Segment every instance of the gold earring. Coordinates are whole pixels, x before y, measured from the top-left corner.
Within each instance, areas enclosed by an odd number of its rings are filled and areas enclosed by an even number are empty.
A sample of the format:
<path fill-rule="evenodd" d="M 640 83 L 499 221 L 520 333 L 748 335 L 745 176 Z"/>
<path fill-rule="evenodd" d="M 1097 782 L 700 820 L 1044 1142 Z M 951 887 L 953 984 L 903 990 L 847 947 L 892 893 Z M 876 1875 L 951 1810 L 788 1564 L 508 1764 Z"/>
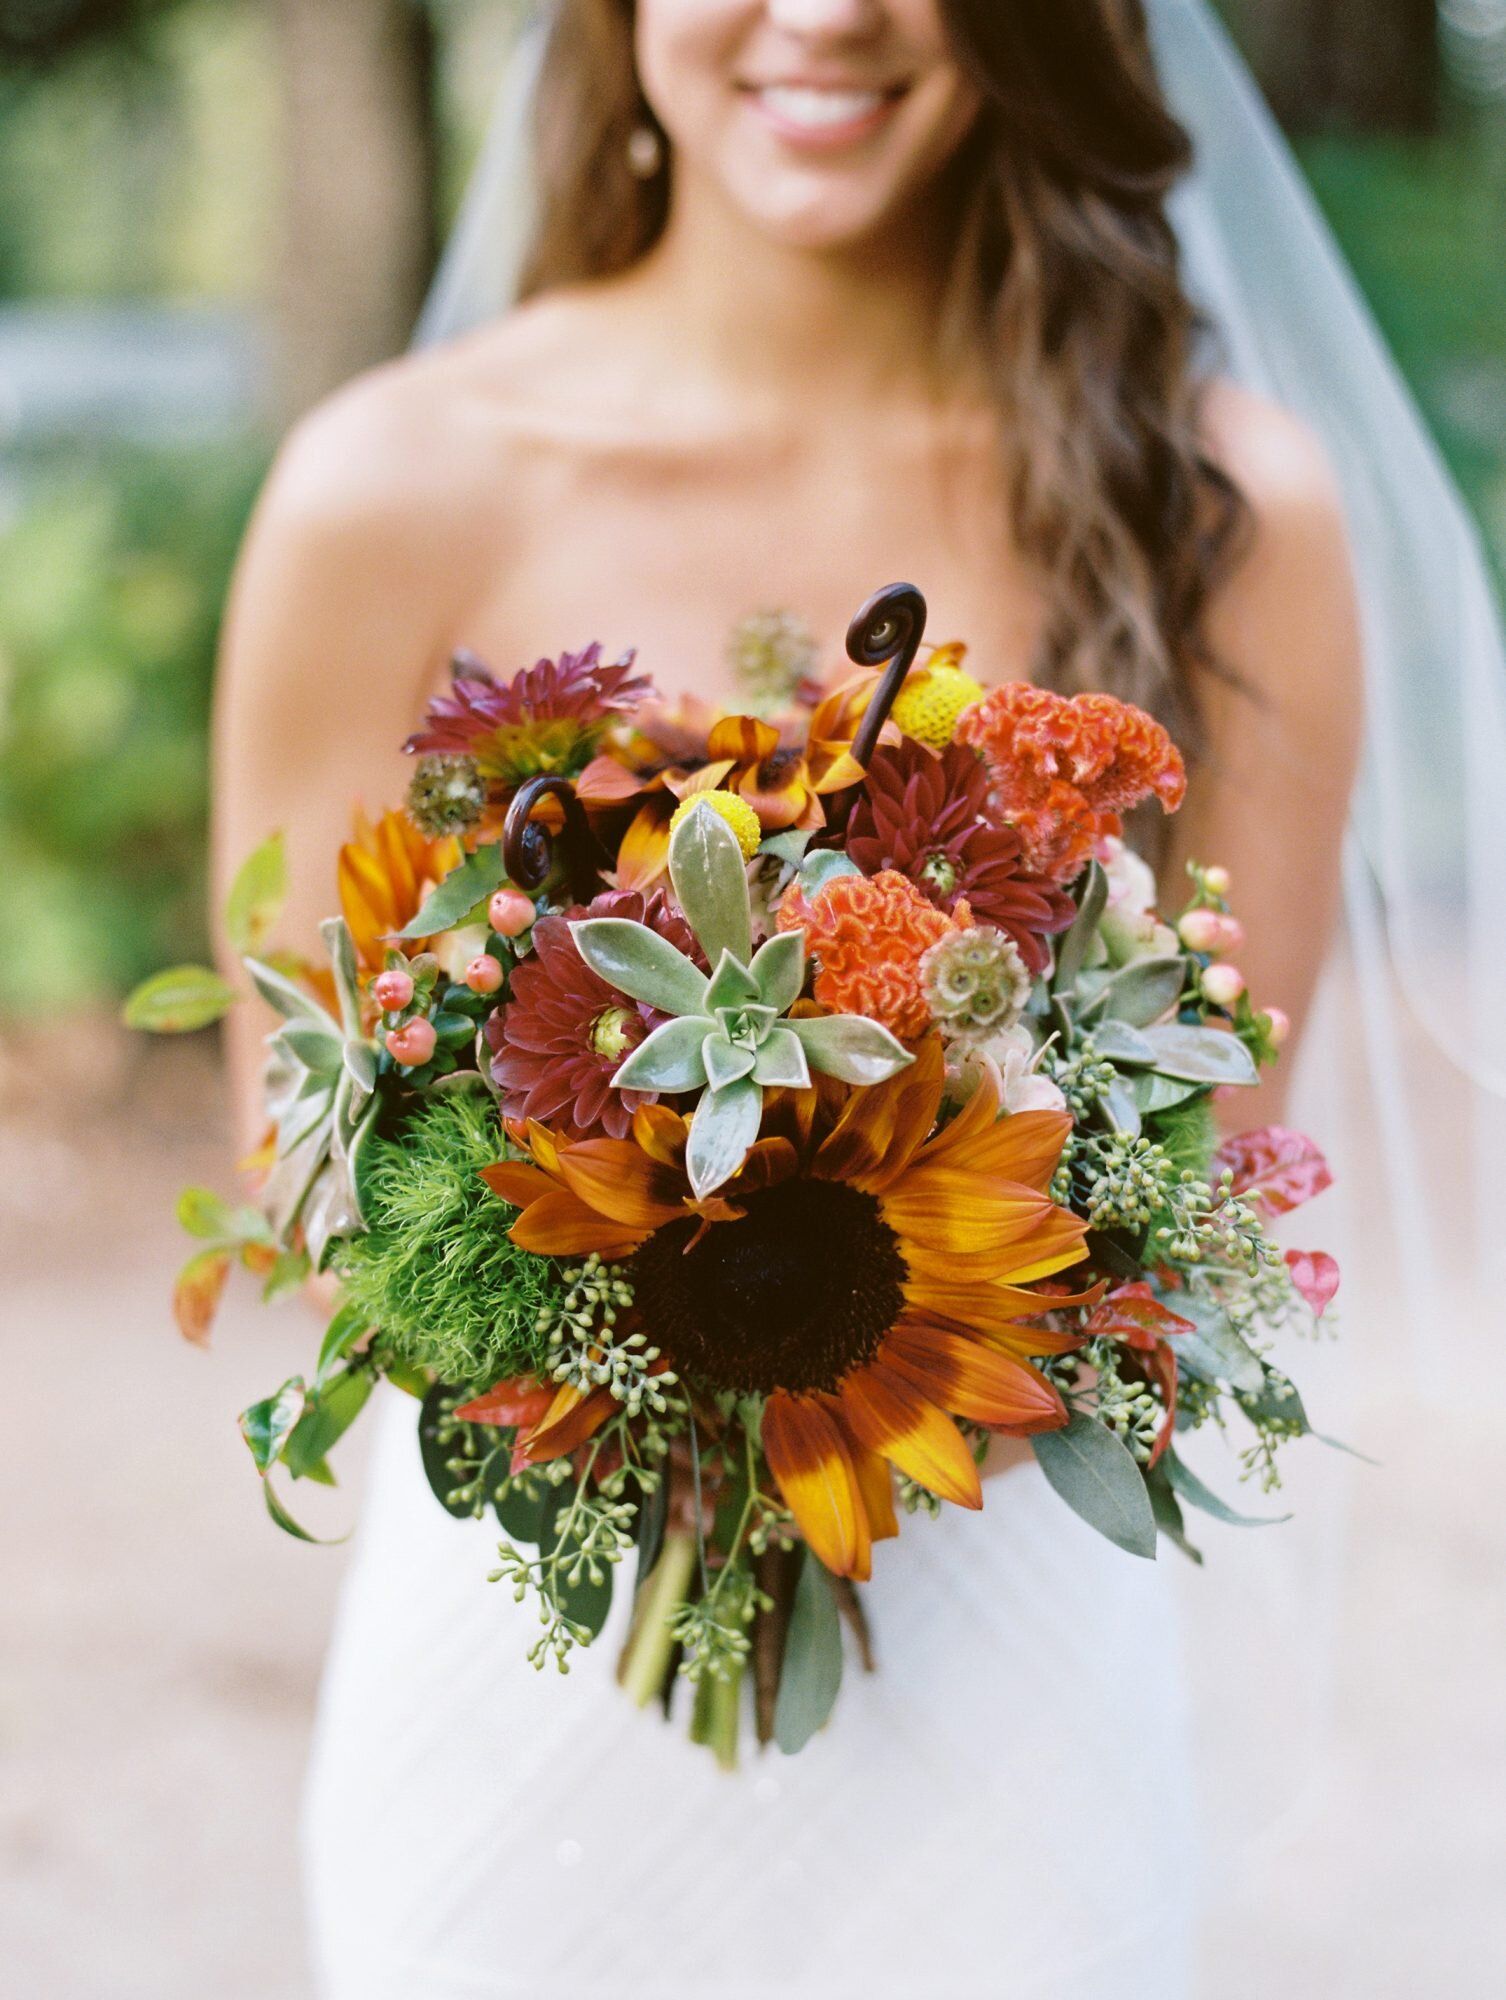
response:
<path fill-rule="evenodd" d="M 629 169 L 636 178 L 647 180 L 654 178 L 662 168 L 664 156 L 663 143 L 657 130 L 649 124 L 641 122 L 632 130 L 628 140 L 627 155 Z"/>

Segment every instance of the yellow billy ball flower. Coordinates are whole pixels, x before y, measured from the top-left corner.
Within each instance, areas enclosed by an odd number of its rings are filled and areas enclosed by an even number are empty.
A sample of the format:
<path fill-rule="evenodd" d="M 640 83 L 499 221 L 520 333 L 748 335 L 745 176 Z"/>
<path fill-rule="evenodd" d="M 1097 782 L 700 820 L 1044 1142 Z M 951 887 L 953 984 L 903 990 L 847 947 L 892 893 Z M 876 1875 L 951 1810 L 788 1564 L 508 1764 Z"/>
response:
<path fill-rule="evenodd" d="M 934 749 L 942 749 L 952 741 L 957 722 L 964 711 L 982 698 L 983 687 L 960 667 L 961 646 L 938 647 L 929 665 L 909 675 L 892 708 L 892 718 L 903 734 Z"/>
<path fill-rule="evenodd" d="M 751 860 L 757 852 L 762 838 L 762 829 L 757 815 L 753 808 L 738 794 L 720 788 L 691 794 L 682 801 L 672 816 L 669 829 L 671 836 L 683 821 L 699 806 L 709 807 L 729 825 L 736 837 L 745 860 Z"/>

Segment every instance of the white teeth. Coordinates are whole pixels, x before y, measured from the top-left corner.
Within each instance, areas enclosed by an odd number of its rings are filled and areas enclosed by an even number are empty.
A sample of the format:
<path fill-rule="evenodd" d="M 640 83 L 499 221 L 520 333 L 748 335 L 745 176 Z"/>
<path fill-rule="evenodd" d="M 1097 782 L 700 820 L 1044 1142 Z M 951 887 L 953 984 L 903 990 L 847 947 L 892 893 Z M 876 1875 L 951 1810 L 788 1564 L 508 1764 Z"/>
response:
<path fill-rule="evenodd" d="M 771 86 L 756 93 L 769 110 L 784 121 L 815 130 L 840 126 L 869 117 L 887 102 L 884 94 L 876 91 L 840 90 Z"/>

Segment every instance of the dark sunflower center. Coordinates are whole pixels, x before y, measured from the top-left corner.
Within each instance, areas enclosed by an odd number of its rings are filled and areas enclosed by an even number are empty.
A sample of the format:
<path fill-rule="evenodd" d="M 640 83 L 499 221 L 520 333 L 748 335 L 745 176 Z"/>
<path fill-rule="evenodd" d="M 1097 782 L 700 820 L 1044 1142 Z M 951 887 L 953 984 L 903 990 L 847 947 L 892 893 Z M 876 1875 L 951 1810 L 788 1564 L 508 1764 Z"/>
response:
<path fill-rule="evenodd" d="M 632 1283 L 650 1340 L 664 1349 L 681 1372 L 701 1377 L 715 1387 L 759 1393 L 835 1388 L 849 1370 L 871 1359 L 902 1309 L 906 1264 L 876 1198 L 859 1190 L 826 1180 L 792 1180 L 748 1195 L 741 1221 L 713 1224 L 689 1250 L 701 1225 L 691 1217 L 657 1230 L 632 1261 Z"/>

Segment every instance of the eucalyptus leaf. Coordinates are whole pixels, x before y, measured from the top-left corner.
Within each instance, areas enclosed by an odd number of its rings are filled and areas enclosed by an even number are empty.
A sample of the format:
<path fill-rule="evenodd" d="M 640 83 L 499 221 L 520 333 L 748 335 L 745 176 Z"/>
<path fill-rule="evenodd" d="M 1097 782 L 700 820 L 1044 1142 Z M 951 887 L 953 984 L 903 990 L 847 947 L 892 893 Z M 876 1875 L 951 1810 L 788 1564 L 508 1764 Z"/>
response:
<path fill-rule="evenodd" d="M 1146 1028 L 1144 1037 L 1151 1043 L 1154 1054 L 1153 1066 L 1159 1074 L 1188 1081 L 1216 1085 L 1252 1085 L 1258 1082 L 1258 1072 L 1254 1060 L 1239 1037 L 1226 1031 L 1176 1023 Z"/>
<path fill-rule="evenodd" d="M 1132 1087 L 1124 1078 L 1116 1078 L 1105 1093 L 1104 1108 L 1116 1131 L 1131 1138 L 1138 1138 L 1141 1132 L 1142 1118 Z"/>
<path fill-rule="evenodd" d="M 851 1085 L 870 1086 L 892 1077 L 914 1060 L 913 1055 L 883 1025 L 861 1016 L 836 1015 L 792 1019 L 784 1024 L 800 1043 L 812 1067 Z"/>
<path fill-rule="evenodd" d="M 1241 1395 L 1262 1393 L 1267 1374 L 1259 1358 L 1237 1332 L 1222 1306 L 1195 1293 L 1177 1291 L 1162 1294 L 1162 1301 L 1171 1311 L 1192 1322 L 1196 1331 L 1176 1337 L 1175 1350 L 1179 1365 L 1189 1374 L 1206 1383 L 1226 1384 Z"/>
<path fill-rule="evenodd" d="M 1049 1483 L 1080 1517 L 1128 1553 L 1149 1559 L 1155 1558 L 1157 1538 L 1155 1516 L 1142 1471 L 1127 1447 L 1104 1426 L 1085 1416 L 1074 1416 L 1065 1429 L 1044 1433 L 1032 1439 L 1036 1456 Z"/>
<path fill-rule="evenodd" d="M 673 1016 L 705 1013 L 708 980 L 698 967 L 665 939 L 642 924 L 618 917 L 580 920 L 571 925 L 572 935 L 584 961 L 607 983 L 623 993 Z"/>
<path fill-rule="evenodd" d="M 1093 1024 L 1090 1031 L 1094 1047 L 1099 1057 L 1113 1062 L 1145 1067 L 1154 1061 L 1154 1047 L 1137 1029 L 1118 1019 L 1108 1018 Z"/>
<path fill-rule="evenodd" d="M 830 1581 L 819 1560 L 807 1548 L 801 1562 L 782 1659 L 774 1723 L 775 1740 L 784 1754 L 796 1755 L 829 1720 L 840 1689 L 843 1667 L 840 1620 Z"/>
<path fill-rule="evenodd" d="M 703 805 L 689 812 L 671 834 L 668 869 L 681 910 L 712 965 L 716 965 L 725 951 L 745 967 L 752 956 L 751 907 L 745 863 L 737 837 L 713 807 Z"/>
<path fill-rule="evenodd" d="M 746 1077 L 720 1090 L 707 1090 L 700 1099 L 691 1123 L 686 1154 L 686 1167 L 693 1194 L 699 1199 L 714 1191 L 737 1171 L 757 1137 L 761 1118 L 762 1090 Z"/>
<path fill-rule="evenodd" d="M 1078 901 L 1078 916 L 1057 947 L 1053 987 L 1060 991 L 1069 990 L 1083 969 L 1107 904 L 1108 882 L 1101 865 L 1096 860 L 1090 864 L 1082 883 Z"/>
<path fill-rule="evenodd" d="M 702 1088 L 707 1080 L 707 1069 L 701 1053 L 709 1025 L 704 1015 L 692 1014 L 662 1022 L 625 1060 L 611 1079 L 615 1088 L 677 1093 Z"/>
<path fill-rule="evenodd" d="M 1151 1071 L 1142 1071 L 1133 1078 L 1134 1094 L 1143 1116 L 1149 1117 L 1173 1108 L 1205 1089 L 1204 1085 L 1161 1076 Z"/>
<path fill-rule="evenodd" d="M 1099 1002 L 1106 1018 L 1122 1022 L 1133 1028 L 1146 1028 L 1161 1020 L 1178 1005 L 1187 975 L 1181 957 L 1152 957 L 1135 961 L 1114 975 L 1101 990 Z M 1094 1029 L 1095 1040 L 1100 1039 L 1099 1031 Z"/>
<path fill-rule="evenodd" d="M 1254 1517 L 1240 1514 L 1217 1497 L 1174 1453 L 1168 1452 L 1163 1461 L 1170 1484 L 1183 1501 L 1219 1521 L 1233 1526 L 1254 1527 L 1283 1524 L 1293 1517 L 1289 1514 L 1272 1517 Z"/>
<path fill-rule="evenodd" d="M 237 999 L 236 991 L 218 974 L 203 966 L 185 965 L 162 970 L 137 986 L 125 1002 L 122 1019 L 128 1028 L 155 1033 L 172 1034 L 193 1032 L 220 1020 Z"/>
<path fill-rule="evenodd" d="M 287 890 L 287 876 L 284 837 L 279 831 L 256 848 L 237 871 L 228 895 L 225 913 L 226 936 L 237 955 L 257 954 L 265 947 L 281 913 Z"/>
<path fill-rule="evenodd" d="M 1240 1389 L 1239 1400 L 1241 1408 L 1249 1418 L 1294 1425 L 1300 1434 L 1311 1434 L 1311 1427 L 1301 1397 L 1294 1384 L 1280 1371 L 1260 1364 L 1260 1381 L 1250 1390 Z"/>
<path fill-rule="evenodd" d="M 800 890 L 809 900 L 813 900 L 834 880 L 861 874 L 861 870 L 846 853 L 836 849 L 821 849 L 807 856 L 800 869 L 798 881 Z"/>
<path fill-rule="evenodd" d="M 802 1089 L 810 1086 L 810 1070 L 805 1051 L 798 1037 L 787 1027 L 782 1026 L 772 1030 L 758 1050 L 753 1076 L 759 1085 L 766 1088 L 782 1087 Z"/>
<path fill-rule="evenodd" d="M 555 1490 L 536 1474 L 517 1479 L 493 1479 L 493 1473 L 506 1474 L 511 1459 L 512 1445 L 510 1439 L 488 1458 L 481 1474 L 482 1485 L 489 1493 L 499 1524 L 513 1541 L 539 1546 L 553 1523 L 555 1508 Z"/>
<path fill-rule="evenodd" d="M 1146 1484 L 1158 1530 L 1195 1564 L 1201 1567 L 1204 1559 L 1201 1552 L 1187 1539 L 1182 1509 L 1165 1473 L 1165 1459 L 1146 1476 Z"/>
<path fill-rule="evenodd" d="M 778 934 L 765 942 L 752 960 L 750 971 L 757 989 L 757 997 L 778 1015 L 786 1013 L 799 997 L 804 984 L 806 964 L 804 936 L 800 931 Z"/>
<path fill-rule="evenodd" d="M 489 898 L 507 879 L 500 842 L 481 846 L 435 887 L 411 922 L 393 936 L 400 940 L 424 939 L 454 928 L 480 903 Z"/>

